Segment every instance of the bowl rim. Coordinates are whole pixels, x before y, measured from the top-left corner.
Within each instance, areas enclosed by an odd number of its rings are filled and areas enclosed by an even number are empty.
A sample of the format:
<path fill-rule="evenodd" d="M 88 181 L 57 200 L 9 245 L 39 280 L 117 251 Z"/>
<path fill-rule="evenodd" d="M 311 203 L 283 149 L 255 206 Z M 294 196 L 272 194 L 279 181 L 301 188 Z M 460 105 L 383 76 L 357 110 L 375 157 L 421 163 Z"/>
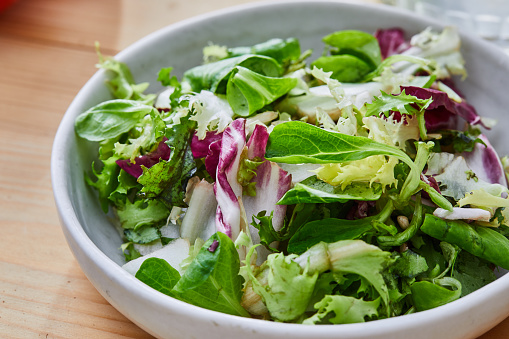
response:
<path fill-rule="evenodd" d="M 87 94 L 104 75 L 104 70 L 98 70 L 82 87 L 67 109 L 56 132 L 52 148 L 51 163 L 51 178 L 55 201 L 62 229 L 68 243 L 75 257 L 85 256 L 101 271 L 116 284 L 146 300 L 164 308 L 176 310 L 180 313 L 198 320 L 213 321 L 222 324 L 250 329 L 255 328 L 275 334 L 288 334 L 288 331 L 297 330 L 305 335 L 314 336 L 329 335 L 341 335 L 354 336 L 360 331 L 365 335 L 371 333 L 390 332 L 395 328 L 412 328 L 416 325 L 426 323 L 431 326 L 435 321 L 448 316 L 451 312 L 464 313 L 482 303 L 484 299 L 501 294 L 509 285 L 509 275 L 503 276 L 482 288 L 451 303 L 426 311 L 363 323 L 335 325 L 306 326 L 301 324 L 279 323 L 252 318 L 245 318 L 222 313 L 195 306 L 167 296 L 149 287 L 127 272 L 100 250 L 88 236 L 80 224 L 73 207 L 70 196 L 65 189 L 65 160 L 62 155 L 70 147 L 66 140 L 74 135 L 74 123 L 77 109 L 86 99 Z M 169 25 L 149 34 L 125 48 L 114 57 L 122 62 L 134 51 L 150 43 L 151 40 L 163 37 L 172 31 L 188 27 L 205 19 L 212 19 L 256 8 L 284 6 L 291 4 L 326 4 L 347 8 L 369 7 L 385 13 L 395 13 L 412 17 L 416 20 L 434 26 L 442 26 L 439 22 L 419 16 L 411 11 L 380 4 L 349 2 L 340 2 L 332 0 L 281 0 L 255 2 L 224 8 L 189 18 Z M 494 52 L 497 48 L 479 38 L 462 35 L 462 40 L 474 40 L 476 44 Z M 151 333 L 144 325 L 125 315 L 139 326 Z M 114 306 L 114 301 L 97 289 Z M 87 274 L 81 262 L 78 261 L 83 271 Z M 87 275 L 88 279 L 95 285 L 93 279 Z M 504 319 L 508 314 L 503 314 L 500 320 Z"/>

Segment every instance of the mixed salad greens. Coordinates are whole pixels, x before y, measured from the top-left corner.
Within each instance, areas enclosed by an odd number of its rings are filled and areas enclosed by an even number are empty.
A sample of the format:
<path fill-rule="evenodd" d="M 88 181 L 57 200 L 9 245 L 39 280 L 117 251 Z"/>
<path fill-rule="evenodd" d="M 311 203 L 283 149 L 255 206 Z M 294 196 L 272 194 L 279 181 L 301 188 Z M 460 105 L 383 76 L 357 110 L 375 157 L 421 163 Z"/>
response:
<path fill-rule="evenodd" d="M 97 190 L 103 211 L 115 214 L 124 242 L 121 248 L 128 262 L 124 267 L 142 281 L 166 295 L 219 312 L 274 321 L 310 324 L 337 324 L 369 321 L 430 309 L 458 299 L 495 280 L 497 270 L 509 268 L 509 201 L 506 174 L 507 158 L 500 159 L 483 132 L 494 122 L 480 116 L 455 87 L 453 78 L 466 77 L 458 34 L 452 27 L 436 33 L 429 28 L 407 40 L 401 28 L 378 30 L 374 35 L 354 30 L 337 31 L 323 38 L 324 54 L 311 61 L 312 51 L 302 51 L 298 40 L 276 38 L 248 47 L 205 46 L 203 64 L 187 70 L 180 81 L 172 73 L 172 68 L 162 68 L 157 78 L 166 89 L 158 94 L 145 94 L 148 84 L 137 84 L 125 64 L 99 54 L 99 67 L 112 74 L 107 83 L 114 99 L 96 105 L 78 117 L 74 128 L 79 137 L 98 143 L 98 157 L 85 181 Z"/>

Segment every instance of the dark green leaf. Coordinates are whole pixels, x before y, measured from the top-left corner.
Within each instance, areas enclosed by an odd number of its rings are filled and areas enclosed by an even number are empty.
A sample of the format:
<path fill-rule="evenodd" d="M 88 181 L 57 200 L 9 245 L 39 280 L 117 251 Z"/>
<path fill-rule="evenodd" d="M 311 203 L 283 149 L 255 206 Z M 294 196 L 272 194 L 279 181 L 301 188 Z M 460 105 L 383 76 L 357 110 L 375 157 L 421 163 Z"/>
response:
<path fill-rule="evenodd" d="M 227 99 L 235 114 L 239 116 L 247 117 L 262 108 L 284 95 L 297 85 L 297 79 L 288 77 L 284 78 L 274 77 L 268 77 L 252 71 L 244 67 L 238 66 L 233 69 L 227 84 Z"/>
<path fill-rule="evenodd" d="M 290 60 L 297 60 L 300 56 L 300 45 L 298 40 L 294 38 L 283 39 L 275 38 L 262 43 L 254 45 L 250 47 L 237 47 L 228 49 L 229 55 L 231 57 L 248 54 L 264 55 L 273 58 L 281 64 Z"/>
<path fill-rule="evenodd" d="M 328 35 L 323 38 L 323 42 L 333 47 L 332 54 L 347 54 L 354 55 L 368 64 L 371 69 L 377 68 L 381 61 L 381 51 L 377 39 L 372 35 L 361 31 L 353 30 L 343 30 Z"/>
<path fill-rule="evenodd" d="M 366 62 L 354 56 L 348 55 L 336 55 L 332 56 L 323 56 L 314 61 L 311 65 L 312 67 L 316 67 L 326 72 L 332 72 L 331 78 L 340 81 L 340 82 L 353 83 L 359 82 L 370 72 L 371 68 Z"/>
<path fill-rule="evenodd" d="M 366 137 L 354 136 L 328 131 L 304 122 L 298 121 L 290 121 L 275 126 L 269 137 L 265 158 L 274 162 L 291 163 L 316 163 L 321 164 L 346 162 L 356 160 L 360 160 L 372 155 L 391 155 L 400 159 L 412 168 L 416 166 L 406 153 L 396 148 L 380 143 L 374 141 Z"/>
<path fill-rule="evenodd" d="M 143 174 L 138 178 L 138 182 L 143 185 L 142 193 L 148 198 L 159 198 L 169 206 L 175 206 L 186 207 L 184 200 L 187 181 L 194 173 L 196 169 L 196 164 L 192 154 L 190 145 L 195 122 L 190 120 L 188 116 L 180 119 L 180 123 L 169 127 L 166 131 L 166 135 L 168 139 L 166 142 L 171 149 L 171 153 L 168 161 L 162 160 L 155 165 L 149 168 L 143 167 Z"/>
<path fill-rule="evenodd" d="M 124 229 L 124 233 L 128 241 L 139 244 L 148 244 L 156 240 L 160 239 L 160 235 L 159 231 L 155 228 L 150 226 L 147 226 L 136 229 L 138 230 L 128 229 Z"/>
<path fill-rule="evenodd" d="M 219 232 L 213 235 L 203 246 L 182 277 L 175 286 L 172 292 L 176 297 L 191 304 L 224 313 L 242 316 L 250 316 L 247 312 L 240 304 L 242 289 L 243 278 L 239 275 L 240 263 L 237 251 L 231 239 L 223 233 Z"/>
<path fill-rule="evenodd" d="M 140 267 L 135 276 L 135 277 L 149 286 L 166 295 L 173 296 L 171 290 L 180 279 L 181 278 L 179 272 L 171 266 L 168 262 L 163 259 L 153 257 L 145 260 Z"/>
<path fill-rule="evenodd" d="M 133 128 L 143 117 L 151 112 L 154 108 L 138 101 L 117 99 L 103 102 L 91 108 L 82 114 L 78 116 L 75 122 L 75 131 L 81 137 L 93 141 L 100 141 L 117 137 Z"/>
<path fill-rule="evenodd" d="M 343 202 L 350 200 L 360 200 L 371 201 L 378 200 L 382 193 L 382 188 L 380 184 L 374 182 L 371 186 L 367 183 L 353 183 L 347 186 L 344 190 L 339 186 L 333 186 L 313 176 L 302 181 L 296 184 L 293 188 L 286 192 L 284 196 L 279 200 L 278 204 L 285 205 L 290 205 L 300 203 L 320 203 Z"/>
<path fill-rule="evenodd" d="M 232 70 L 237 66 L 241 66 L 266 76 L 275 77 L 281 75 L 281 68 L 277 61 L 272 58 L 260 55 L 247 54 L 236 57 L 221 60 L 211 63 L 195 67 L 189 70 L 184 73 L 183 81 L 188 82 L 194 92 L 199 92 L 202 90 L 208 90 L 223 94 L 226 92 L 226 83 Z"/>
<path fill-rule="evenodd" d="M 290 240 L 288 244 L 288 252 L 299 254 L 303 253 L 312 246 L 321 242 L 331 243 L 342 240 L 350 240 L 357 239 L 372 229 L 372 224 L 373 218 L 367 218 L 352 220 L 329 218 L 310 222 L 301 227 Z"/>
<path fill-rule="evenodd" d="M 459 298 L 461 294 L 461 285 L 457 280 L 450 278 L 443 278 L 447 283 L 455 281 L 453 286 L 456 290 L 452 290 L 437 284 L 427 281 L 422 281 L 416 282 L 411 285 L 412 298 L 415 307 L 417 311 L 423 311 L 447 304 Z"/>

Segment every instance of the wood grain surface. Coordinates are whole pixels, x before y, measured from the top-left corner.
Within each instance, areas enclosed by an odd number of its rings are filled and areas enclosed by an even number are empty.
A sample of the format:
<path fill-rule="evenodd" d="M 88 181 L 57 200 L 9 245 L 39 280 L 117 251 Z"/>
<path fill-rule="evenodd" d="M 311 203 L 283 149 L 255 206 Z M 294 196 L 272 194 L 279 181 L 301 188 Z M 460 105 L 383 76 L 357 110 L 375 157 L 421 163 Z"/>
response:
<path fill-rule="evenodd" d="M 18 0 L 12 7 L 0 14 L 0 338 L 115 338 L 119 337 L 150 338 L 147 334 L 114 309 L 93 287 L 82 272 L 67 245 L 61 230 L 53 198 L 50 177 L 50 158 L 53 139 L 63 114 L 77 92 L 96 70 L 94 66 L 97 61 L 93 46 L 95 41 L 101 41 L 103 54 L 114 54 L 150 32 L 183 19 L 224 7 L 250 2 L 246 0 L 64 0 Z M 509 319 L 505 321 L 480 338 L 509 338 Z"/>

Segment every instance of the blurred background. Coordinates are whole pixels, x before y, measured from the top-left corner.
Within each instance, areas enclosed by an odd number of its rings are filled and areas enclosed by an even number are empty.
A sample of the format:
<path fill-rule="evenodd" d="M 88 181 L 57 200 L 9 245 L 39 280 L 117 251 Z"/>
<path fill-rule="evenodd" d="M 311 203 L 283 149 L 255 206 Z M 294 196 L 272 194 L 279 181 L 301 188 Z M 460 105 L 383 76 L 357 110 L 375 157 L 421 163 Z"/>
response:
<path fill-rule="evenodd" d="M 50 176 L 50 155 L 54 136 L 64 113 L 78 91 L 95 72 L 97 59 L 94 47 L 95 41 L 100 41 L 103 54 L 113 55 L 142 37 L 164 26 L 195 16 L 228 7 L 257 1 L 247 0 L 0 0 L 0 338 L 147 338 L 151 337 L 114 309 L 95 289 L 84 275 L 68 247 L 60 226 L 53 198 Z M 461 26 L 501 45 L 509 36 L 507 18 L 499 14 L 509 5 L 509 0 L 419 0 L 384 0 L 394 6 L 400 6 L 448 22 L 462 22 Z M 507 338 L 509 318 L 481 338 Z M 378 3 L 383 0 L 350 0 L 359 3 Z M 465 14 L 473 9 L 475 15 Z"/>

